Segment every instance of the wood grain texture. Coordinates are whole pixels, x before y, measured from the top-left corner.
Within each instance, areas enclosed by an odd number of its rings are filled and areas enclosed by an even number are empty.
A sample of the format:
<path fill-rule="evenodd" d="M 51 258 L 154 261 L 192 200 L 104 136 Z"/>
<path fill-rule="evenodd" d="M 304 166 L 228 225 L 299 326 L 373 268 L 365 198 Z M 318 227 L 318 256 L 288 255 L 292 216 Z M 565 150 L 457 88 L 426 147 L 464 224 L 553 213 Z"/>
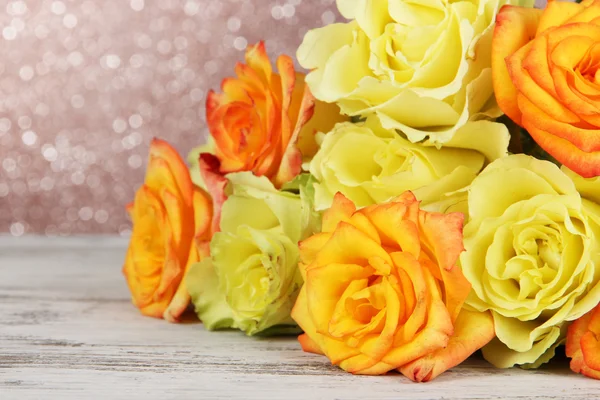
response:
<path fill-rule="evenodd" d="M 352 376 L 329 364 L 324 357 L 303 353 L 295 338 L 250 339 L 239 332 L 206 332 L 198 321 L 175 325 L 151 318 L 142 317 L 130 303 L 127 288 L 120 272 L 126 246 L 125 239 L 99 237 L 50 239 L 37 237 L 13 238 L 0 236 L 0 399 L 246 399 L 499 399 L 596 399 L 600 397 L 600 383 L 571 373 L 564 359 L 538 371 L 494 369 L 482 360 L 474 358 L 427 384 L 414 384 L 398 374 L 376 377 Z"/>

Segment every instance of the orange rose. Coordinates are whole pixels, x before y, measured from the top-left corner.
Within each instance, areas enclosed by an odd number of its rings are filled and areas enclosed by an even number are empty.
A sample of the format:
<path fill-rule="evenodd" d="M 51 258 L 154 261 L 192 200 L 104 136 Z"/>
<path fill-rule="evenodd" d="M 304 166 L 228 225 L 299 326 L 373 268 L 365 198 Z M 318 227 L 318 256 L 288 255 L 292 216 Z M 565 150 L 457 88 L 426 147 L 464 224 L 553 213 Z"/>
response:
<path fill-rule="evenodd" d="M 335 196 L 333 206 L 323 215 L 322 232 L 300 242 L 301 262 L 299 266 L 305 281 L 291 315 L 304 331 L 299 340 L 305 351 L 324 354 L 335 364 L 352 373 L 374 375 L 397 369 L 413 381 L 428 381 L 461 362 L 492 339 L 495 334 L 490 314 L 466 311 L 462 306 L 471 288 L 456 263 L 463 248 L 462 237 L 463 215 L 459 213 L 443 214 L 426 212 L 419 209 L 419 203 L 410 191 L 390 202 L 367 207 L 357 211 L 355 205 L 339 193 Z"/>
<path fill-rule="evenodd" d="M 132 301 L 143 314 L 175 322 L 189 304 L 190 297 L 182 281 L 188 268 L 208 253 L 208 243 L 210 239 L 211 201 L 206 193 L 192 185 L 188 169 L 176 151 L 167 142 L 155 138 L 151 143 L 149 161 L 144 185 L 137 192 L 134 202 L 127 207 L 133 222 L 133 230 L 123 270 L 132 295 Z"/>
<path fill-rule="evenodd" d="M 315 108 L 315 101 L 304 81 L 304 75 L 295 71 L 292 59 L 284 54 L 277 59 L 278 74 L 274 73 L 263 42 L 249 48 L 246 54 L 246 64 L 238 63 L 235 69 L 238 78 L 225 78 L 222 83 L 222 94 L 211 91 L 208 95 L 206 105 L 208 125 L 215 144 L 215 155 L 219 162 L 218 172 L 222 174 L 243 171 L 251 171 L 258 176 L 266 176 L 278 187 L 294 178 L 301 170 L 302 156 L 309 156 L 316 150 L 313 137 L 316 130 L 327 131 L 338 121 L 344 119 L 339 114 L 339 110 L 336 105 L 319 104 L 318 115 L 310 124 Z"/>
<path fill-rule="evenodd" d="M 508 6 L 504 6 L 498 14 L 492 47 L 492 64 L 494 88 L 499 105 L 508 116 L 526 129 L 541 147 L 564 165 L 584 177 L 600 176 L 600 0 L 587 0 L 582 3 L 551 1 L 545 10 Z"/>
<path fill-rule="evenodd" d="M 225 78 L 222 83 L 222 93 L 209 92 L 206 105 L 207 121 L 213 141 L 214 153 L 203 153 L 199 155 L 199 168 L 202 179 L 213 200 L 214 215 L 212 225 L 212 232 L 219 231 L 220 209 L 226 198 L 224 191 L 227 181 L 224 175 L 232 172 L 251 171 L 257 176 L 267 176 L 278 189 L 300 173 L 303 160 L 312 158 L 318 149 L 315 138 L 316 132 L 329 132 L 337 122 L 346 121 L 347 117 L 340 115 L 337 105 L 315 101 L 304 80 L 305 75 L 294 70 L 293 60 L 284 54 L 277 59 L 278 74 L 274 73 L 262 41 L 246 51 L 246 64 L 237 63 L 235 70 L 238 78 Z"/>
<path fill-rule="evenodd" d="M 566 346 L 566 355 L 572 359 L 570 366 L 573 371 L 595 379 L 600 379 L 600 304 L 597 307 L 572 323 L 568 330 Z"/>

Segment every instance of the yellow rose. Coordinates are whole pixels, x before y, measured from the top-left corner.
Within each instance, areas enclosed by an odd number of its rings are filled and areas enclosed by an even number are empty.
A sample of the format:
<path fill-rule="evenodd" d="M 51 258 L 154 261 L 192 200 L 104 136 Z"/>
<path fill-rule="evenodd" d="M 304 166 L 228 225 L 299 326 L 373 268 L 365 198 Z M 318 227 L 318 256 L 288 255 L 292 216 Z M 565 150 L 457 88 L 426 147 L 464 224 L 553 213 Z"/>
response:
<path fill-rule="evenodd" d="M 341 192 L 359 207 L 385 202 L 408 190 L 412 191 L 426 209 L 436 211 L 448 211 L 448 204 L 453 193 L 469 185 L 484 166 L 486 158 L 481 152 L 444 146 L 441 150 L 412 143 L 394 131 L 383 129 L 376 117 L 372 116 L 362 123 L 340 123 L 327 135 L 322 135 L 320 148 L 310 164 L 310 172 L 319 182 L 315 187 L 315 205 L 318 211 L 330 208 L 335 193 Z M 490 156 L 506 154 L 506 146 L 501 143 L 489 142 Z"/>
<path fill-rule="evenodd" d="M 299 259 L 298 242 L 314 232 L 319 222 L 319 217 L 314 212 L 310 200 L 312 188 L 311 179 L 308 174 L 299 175 L 293 182 L 294 190 L 286 184 L 286 190 L 277 190 L 266 177 L 258 177 L 249 172 L 228 173 L 227 199 L 223 204 L 220 225 L 221 231 L 214 234 L 210 244 L 210 257 L 204 258 L 202 262 L 192 266 L 186 278 L 186 284 L 198 315 L 206 329 L 238 328 L 249 335 L 262 334 L 273 334 L 298 329 L 289 316 L 303 281 L 297 266 Z"/>
<path fill-rule="evenodd" d="M 471 126 L 467 122 L 495 118 L 501 115 L 493 96 L 491 69 L 491 41 L 496 13 L 501 6 L 508 3 L 533 4 L 531 0 L 461 0 L 452 2 L 441 0 L 416 1 L 412 0 L 337 0 L 338 9 L 351 22 L 333 24 L 307 33 L 297 53 L 300 64 L 311 71 L 305 79 L 316 99 L 338 103 L 343 113 L 351 116 L 376 114 L 385 128 L 401 130 L 411 142 L 425 141 L 426 144 L 439 146 L 448 143 L 461 147 L 478 149 L 490 140 L 508 140 L 508 134 L 504 125 L 484 122 L 493 126 L 486 129 L 486 134 L 479 132 L 482 126 Z"/>
<path fill-rule="evenodd" d="M 468 197 L 469 220 L 464 229 L 465 252 L 461 256 L 460 261 L 463 271 L 473 288 L 467 303 L 478 311 L 492 310 L 497 338 L 483 349 L 484 357 L 497 367 L 507 368 L 516 364 L 528 367 L 536 367 L 552 358 L 556 347 L 563 343 L 569 323 L 591 310 L 600 300 L 600 207 L 591 199 L 582 199 L 577 189 L 584 193 L 595 185 L 595 194 L 600 192 L 598 182 L 586 181 L 569 171 L 562 171 L 554 164 L 524 155 L 513 155 L 496 161 L 488 166 L 472 183 Z"/>
<path fill-rule="evenodd" d="M 300 243 L 300 269 L 305 281 L 291 315 L 305 333 L 298 338 L 304 350 L 326 355 L 333 363 L 354 374 L 378 375 L 396 369 L 413 381 L 428 381 L 463 361 L 494 336 L 493 325 L 489 313 L 472 312 L 462 307 L 471 287 L 456 264 L 463 247 L 462 241 L 463 213 L 440 214 L 422 211 L 413 193 L 407 192 L 387 203 L 374 205 L 357 210 L 355 205 L 341 194 L 336 195 L 332 207 L 323 215 L 322 232 L 312 236 Z"/>

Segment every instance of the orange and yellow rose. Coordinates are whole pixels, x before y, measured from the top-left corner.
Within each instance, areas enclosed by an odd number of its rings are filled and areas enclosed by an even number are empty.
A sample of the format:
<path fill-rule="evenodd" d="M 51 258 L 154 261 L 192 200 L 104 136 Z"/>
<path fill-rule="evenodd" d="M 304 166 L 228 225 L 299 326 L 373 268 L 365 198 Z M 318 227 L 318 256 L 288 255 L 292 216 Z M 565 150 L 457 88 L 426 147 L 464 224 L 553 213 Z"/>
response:
<path fill-rule="evenodd" d="M 171 322 L 176 322 L 190 302 L 190 297 L 183 282 L 186 271 L 191 265 L 207 255 L 211 232 L 210 225 L 212 213 L 211 198 L 202 190 L 192 185 L 188 169 L 179 155 L 167 142 L 155 138 L 150 147 L 149 161 L 144 185 L 137 191 L 134 202 L 127 207 L 133 222 L 133 230 L 123 269 L 132 297 L 133 304 L 139 308 L 142 314 L 167 320 Z"/>
<path fill-rule="evenodd" d="M 494 89 L 499 105 L 508 116 L 526 129 L 541 147 L 560 162 L 583 177 L 600 176 L 600 0 L 586 0 L 580 4 L 563 1 L 550 1 L 545 10 L 508 6 L 504 6 L 498 14 L 492 46 L 492 66 Z"/>
<path fill-rule="evenodd" d="M 374 375 L 397 369 L 413 381 L 428 381 L 461 362 L 495 336 L 490 314 L 467 311 L 462 306 L 471 288 L 456 263 L 463 248 L 462 235 L 463 213 L 439 214 L 419 210 L 419 203 L 410 191 L 387 203 L 369 206 L 358 211 L 352 202 L 339 193 L 335 196 L 333 206 L 323 215 L 322 232 L 300 242 L 300 269 L 305 281 L 291 315 L 305 333 L 298 338 L 304 350 L 326 355 L 333 363 L 352 373 Z"/>
<path fill-rule="evenodd" d="M 595 379 L 600 379 L 600 304 L 597 307 L 580 318 L 570 325 L 567 336 L 566 349 L 566 355 L 572 359 L 570 366 L 573 371 Z"/>
<path fill-rule="evenodd" d="M 328 131 L 337 121 L 341 120 L 337 106 L 323 103 L 315 104 L 315 100 L 304 81 L 304 75 L 295 71 L 293 61 L 289 56 L 283 55 L 276 60 L 278 74 L 273 72 L 271 63 L 266 53 L 264 43 L 262 42 L 249 48 L 246 54 L 246 64 L 238 63 L 235 69 L 238 78 L 225 78 L 222 83 L 222 93 L 209 92 L 206 103 L 207 121 L 214 145 L 214 157 L 218 160 L 217 171 L 222 174 L 244 171 L 251 171 L 257 176 L 266 176 L 278 187 L 291 180 L 300 173 L 303 156 L 308 157 L 317 152 L 314 137 L 316 131 Z"/>

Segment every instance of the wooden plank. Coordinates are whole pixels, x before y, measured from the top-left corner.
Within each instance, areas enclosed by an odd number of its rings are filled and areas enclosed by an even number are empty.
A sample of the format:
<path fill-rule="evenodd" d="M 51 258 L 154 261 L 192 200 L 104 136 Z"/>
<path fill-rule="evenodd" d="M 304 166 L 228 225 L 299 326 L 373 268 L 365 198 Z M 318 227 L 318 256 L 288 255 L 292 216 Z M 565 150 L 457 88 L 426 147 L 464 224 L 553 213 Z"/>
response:
<path fill-rule="evenodd" d="M 200 323 L 192 321 L 177 325 L 139 315 L 129 301 L 127 288 L 120 272 L 126 246 L 126 239 L 93 237 L 76 238 L 0 237 L 0 399 L 209 399 L 228 398 L 251 399 L 364 399 L 368 398 L 389 399 L 592 399 L 600 397 L 600 382 L 570 373 L 564 359 L 540 370 L 534 371 L 493 369 L 481 359 L 474 358 L 427 384 L 414 384 L 398 374 L 376 377 L 352 376 L 329 364 L 324 357 L 303 353 L 295 338 L 249 338 L 238 332 L 206 332 Z"/>

